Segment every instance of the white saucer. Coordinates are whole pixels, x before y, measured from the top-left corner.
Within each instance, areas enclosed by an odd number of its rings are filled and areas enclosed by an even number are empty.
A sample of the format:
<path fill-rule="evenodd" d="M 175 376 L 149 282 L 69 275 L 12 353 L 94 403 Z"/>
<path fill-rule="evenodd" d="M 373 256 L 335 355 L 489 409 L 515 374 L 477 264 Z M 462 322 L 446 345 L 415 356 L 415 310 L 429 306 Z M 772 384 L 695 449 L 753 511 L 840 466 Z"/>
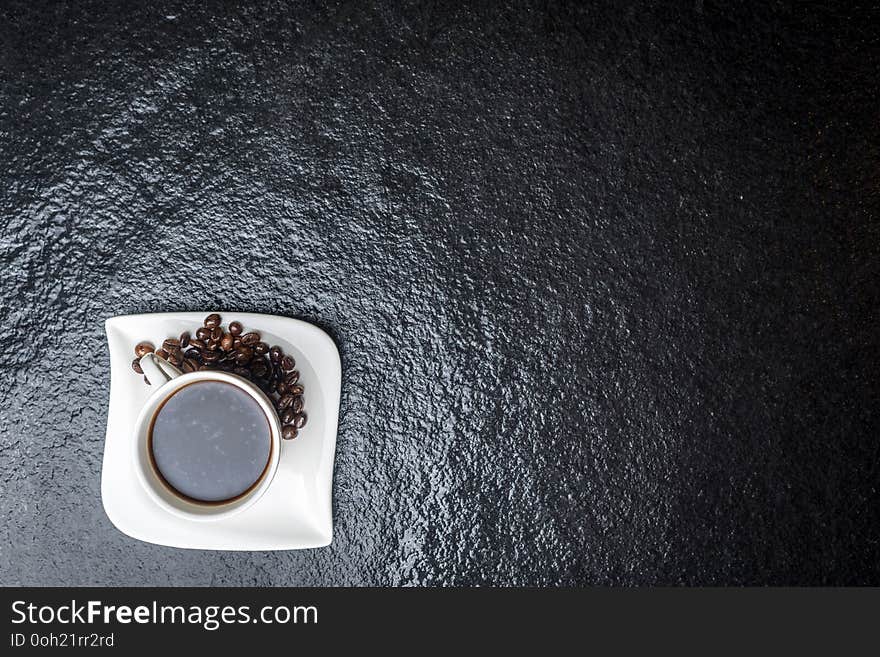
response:
<path fill-rule="evenodd" d="M 138 413 L 152 390 L 131 368 L 135 344 L 146 339 L 158 347 L 165 338 L 177 336 L 186 330 L 193 333 L 211 311 L 132 315 L 109 318 L 105 323 L 110 354 L 111 383 L 101 491 L 104 508 L 111 522 L 123 533 L 140 540 L 173 547 L 221 550 L 279 550 L 323 547 L 332 541 L 332 481 L 341 385 L 341 366 L 337 348 L 328 335 L 315 326 L 296 319 L 248 313 L 220 313 L 225 327 L 231 320 L 241 321 L 246 331 L 257 330 L 270 345 L 277 345 L 295 358 L 305 390 L 305 408 L 309 420 L 296 439 L 283 442 L 278 470 L 268 490 L 253 506 L 230 518 L 203 523 L 177 517 L 157 506 L 138 482 L 132 461 L 133 430 Z"/>

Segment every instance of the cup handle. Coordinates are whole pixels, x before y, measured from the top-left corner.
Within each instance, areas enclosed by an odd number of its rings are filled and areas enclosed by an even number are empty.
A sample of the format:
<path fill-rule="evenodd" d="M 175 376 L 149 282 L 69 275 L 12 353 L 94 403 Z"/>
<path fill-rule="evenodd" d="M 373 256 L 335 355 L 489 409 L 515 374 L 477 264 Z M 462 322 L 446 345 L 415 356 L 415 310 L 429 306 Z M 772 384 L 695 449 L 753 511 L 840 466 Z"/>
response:
<path fill-rule="evenodd" d="M 168 362 L 152 353 L 147 353 L 139 361 L 141 368 L 149 381 L 155 389 L 175 378 L 181 375 L 181 371 Z"/>

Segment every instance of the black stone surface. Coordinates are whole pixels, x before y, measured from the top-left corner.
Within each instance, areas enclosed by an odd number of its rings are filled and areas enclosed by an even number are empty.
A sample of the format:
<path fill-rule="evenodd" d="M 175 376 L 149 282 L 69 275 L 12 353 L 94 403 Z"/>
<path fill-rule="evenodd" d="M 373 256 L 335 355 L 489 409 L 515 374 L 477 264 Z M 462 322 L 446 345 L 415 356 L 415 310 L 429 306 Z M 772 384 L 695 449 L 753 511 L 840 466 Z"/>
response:
<path fill-rule="evenodd" d="M 0 5 L 0 256 L 2 260 L 0 379 L 0 584 L 210 584 L 880 584 L 878 317 L 880 258 L 880 32 L 875 8 L 809 8 L 796 3 L 531 3 L 464 9 L 457 3 L 240 3 L 244 5 L 79 2 L 51 5 L 28 1 Z M 167 549 L 131 540 L 114 530 L 101 509 L 99 485 L 109 384 L 103 319 L 121 313 L 207 308 L 284 314 L 312 321 L 332 334 L 342 353 L 344 376 L 334 494 L 335 540 L 329 549 L 275 553 L 219 553 Z"/>

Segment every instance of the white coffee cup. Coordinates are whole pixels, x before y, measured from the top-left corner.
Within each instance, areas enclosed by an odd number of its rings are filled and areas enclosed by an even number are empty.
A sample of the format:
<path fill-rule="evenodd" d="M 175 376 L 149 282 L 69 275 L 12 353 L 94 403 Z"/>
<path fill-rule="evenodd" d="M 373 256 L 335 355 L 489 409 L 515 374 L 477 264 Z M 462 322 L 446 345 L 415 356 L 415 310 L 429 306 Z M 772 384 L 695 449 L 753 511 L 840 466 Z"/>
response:
<path fill-rule="evenodd" d="M 140 366 L 155 390 L 142 409 L 136 422 L 133 458 L 136 474 L 141 484 L 152 499 L 161 507 L 173 514 L 186 519 L 201 521 L 209 521 L 227 518 L 244 510 L 254 504 L 267 490 L 276 472 L 279 463 L 281 439 L 281 425 L 277 414 L 269 398 L 257 387 L 242 377 L 222 371 L 199 371 L 185 374 L 163 359 L 150 352 L 140 359 Z M 187 499 L 171 490 L 158 473 L 150 453 L 149 434 L 154 416 L 166 400 L 181 388 L 197 381 L 219 381 L 233 385 L 250 395 L 259 404 L 269 423 L 271 440 L 269 462 L 260 479 L 244 494 L 226 502 L 201 503 Z"/>

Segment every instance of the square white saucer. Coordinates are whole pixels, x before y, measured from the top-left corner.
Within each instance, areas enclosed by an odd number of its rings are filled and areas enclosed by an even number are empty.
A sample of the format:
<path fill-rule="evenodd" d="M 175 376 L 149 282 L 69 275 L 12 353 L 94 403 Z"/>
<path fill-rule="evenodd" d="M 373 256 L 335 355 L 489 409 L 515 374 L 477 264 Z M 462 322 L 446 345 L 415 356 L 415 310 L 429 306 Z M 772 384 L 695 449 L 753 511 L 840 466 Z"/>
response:
<path fill-rule="evenodd" d="M 135 475 L 131 445 L 138 413 L 153 390 L 131 368 L 135 344 L 146 339 L 159 347 L 164 339 L 188 331 L 193 333 L 211 311 L 116 316 L 105 322 L 110 355 L 111 383 L 101 490 L 104 508 L 111 522 L 122 532 L 141 541 L 182 548 L 222 550 L 281 550 L 323 547 L 332 541 L 332 481 L 341 387 L 341 366 L 337 348 L 329 336 L 319 328 L 299 320 L 277 316 L 245 313 L 221 313 L 224 326 L 235 319 L 243 324 L 245 331 L 259 331 L 266 343 L 279 346 L 295 358 L 305 390 L 305 408 L 309 420 L 296 439 L 283 442 L 278 470 L 268 490 L 253 506 L 227 519 L 204 522 L 182 519 L 160 508 L 146 493 Z"/>

